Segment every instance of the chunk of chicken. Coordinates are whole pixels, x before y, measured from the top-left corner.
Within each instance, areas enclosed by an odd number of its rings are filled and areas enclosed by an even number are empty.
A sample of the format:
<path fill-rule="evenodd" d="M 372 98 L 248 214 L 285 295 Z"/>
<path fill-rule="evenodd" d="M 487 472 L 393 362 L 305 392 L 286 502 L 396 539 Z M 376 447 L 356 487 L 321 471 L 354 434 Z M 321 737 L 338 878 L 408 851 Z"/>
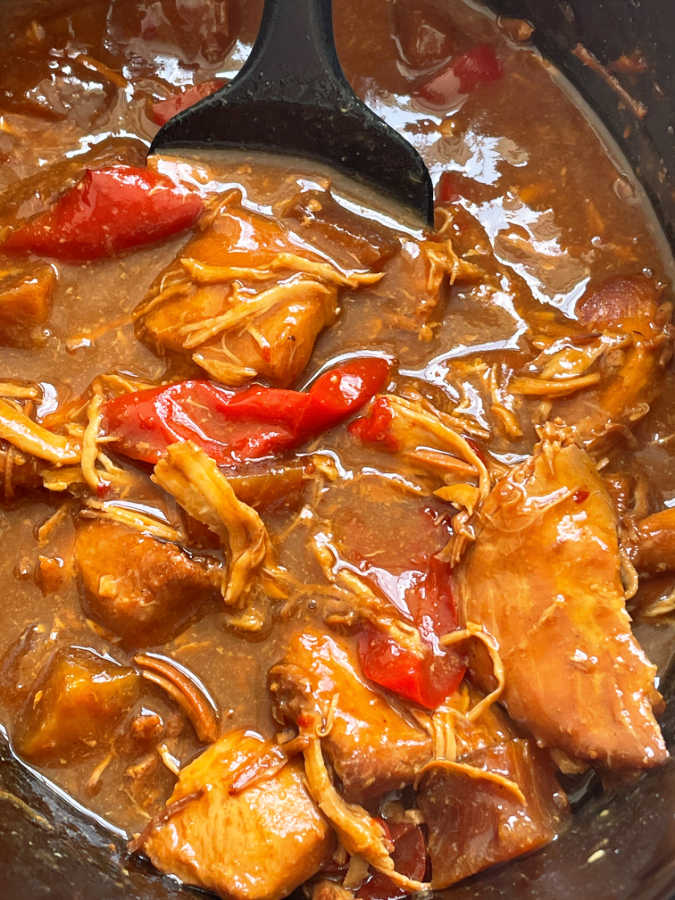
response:
<path fill-rule="evenodd" d="M 647 574 L 655 574 L 675 570 L 675 508 L 666 508 L 639 521 L 635 527 L 633 561 L 638 570 Z"/>
<path fill-rule="evenodd" d="M 551 418 L 559 417 L 566 423 L 574 426 L 584 445 L 595 445 L 613 428 L 628 426 L 643 417 L 649 409 L 649 404 L 661 390 L 663 370 L 672 353 L 671 306 L 661 302 L 661 292 L 654 281 L 643 276 L 612 278 L 581 298 L 576 311 L 579 322 L 591 331 L 622 339 L 615 349 L 609 349 L 600 356 L 597 368 L 600 378 L 596 385 L 553 403 Z"/>
<path fill-rule="evenodd" d="M 496 483 L 481 512 L 479 536 L 456 573 L 459 610 L 463 622 L 479 623 L 498 641 L 505 677 L 503 699 L 512 718 L 528 728 L 540 743 L 603 766 L 634 769 L 656 765 L 666 759 L 667 751 L 652 709 L 661 702 L 654 685 L 655 671 L 632 634 L 622 586 L 616 515 L 604 484 L 590 456 L 574 444 L 566 446 L 545 438 L 530 458 Z M 492 680 L 483 660 L 476 658 L 475 671 L 482 688 L 489 688 Z"/>
<path fill-rule="evenodd" d="M 339 883 L 329 880 L 323 880 L 312 885 L 311 900 L 353 900 L 354 896 L 353 892 L 343 887 Z"/>
<path fill-rule="evenodd" d="M 140 678 L 134 670 L 80 648 L 69 648 L 57 652 L 27 703 L 15 739 L 18 754 L 31 761 L 52 764 L 69 761 L 78 756 L 87 755 L 101 748 L 109 746 L 113 730 L 135 702 L 139 694 Z"/>
<path fill-rule="evenodd" d="M 163 643 L 176 635 L 198 616 L 208 601 L 219 599 L 221 575 L 216 568 L 193 559 L 176 546 L 114 523 L 92 520 L 78 524 L 75 552 L 84 590 L 84 607 L 87 614 L 123 639 L 128 646 L 139 647 Z"/>
<path fill-rule="evenodd" d="M 154 467 L 153 480 L 171 494 L 192 518 L 201 523 L 219 537 L 228 554 L 227 577 L 220 579 L 221 593 L 228 608 L 228 624 L 243 630 L 258 631 L 262 629 L 267 619 L 269 600 L 285 598 L 285 571 L 275 564 L 270 537 L 262 520 L 255 510 L 237 498 L 231 485 L 213 460 L 205 452 L 189 441 L 170 445 L 166 454 Z"/>
<path fill-rule="evenodd" d="M 311 719 L 321 724 L 322 748 L 342 782 L 344 795 L 349 799 L 358 801 L 400 788 L 413 781 L 418 771 L 431 758 L 431 740 L 420 728 L 408 721 L 379 693 L 370 688 L 361 674 L 354 654 L 346 642 L 314 630 L 305 630 L 296 634 L 290 641 L 284 660 L 270 670 L 269 687 L 273 697 L 275 718 L 282 723 L 305 724 Z"/>
<path fill-rule="evenodd" d="M 31 346 L 40 336 L 39 326 L 45 323 L 49 315 L 53 290 L 56 280 L 54 270 L 48 266 L 41 266 L 30 269 L 11 269 L 0 272 L 0 344 L 15 346 Z"/>
<path fill-rule="evenodd" d="M 184 882 L 211 890 L 229 900 L 280 900 L 316 873 L 333 849 L 334 839 L 328 824 L 307 793 L 301 765 L 295 760 L 260 774 L 260 761 L 278 755 L 278 748 L 247 732 L 237 731 L 222 737 L 182 770 L 177 784 L 165 810 L 149 828 L 138 842 L 158 869 L 177 876 Z M 248 770 L 257 771 L 257 777 L 241 789 L 234 784 Z"/>
<path fill-rule="evenodd" d="M 519 736 L 503 709 L 495 703 L 485 706 L 485 695 L 479 691 L 465 678 L 460 687 L 431 717 L 433 726 L 430 730 L 436 735 L 434 757 L 441 758 L 449 756 L 455 759 L 462 759 L 499 744 L 507 743 Z M 477 709 L 482 704 L 481 714 L 474 718 L 473 710 Z M 450 740 L 446 739 L 448 730 L 450 731 Z M 442 742 L 439 748 L 439 738 Z"/>
<path fill-rule="evenodd" d="M 0 440 L 0 496 L 6 500 L 11 500 L 19 493 L 28 492 L 39 489 L 42 485 L 42 479 L 40 473 L 40 463 L 35 457 L 22 454 L 15 449 L 12 444 Z"/>
<path fill-rule="evenodd" d="M 319 332 L 334 321 L 337 311 L 337 286 L 353 286 L 379 279 L 380 275 L 369 271 L 345 271 L 310 249 L 278 223 L 236 205 L 231 196 L 216 210 L 204 231 L 185 246 L 177 260 L 162 274 L 138 310 L 138 335 L 157 349 L 187 354 L 213 377 L 234 386 L 260 375 L 281 386 L 293 382 L 307 363 Z"/>
<path fill-rule="evenodd" d="M 344 269 L 356 268 L 365 269 L 378 268 L 399 249 L 400 243 L 395 234 L 375 221 L 357 215 L 338 203 L 329 191 L 311 189 L 299 192 L 283 205 L 282 213 L 292 228 L 298 229 L 302 239 L 326 253 Z"/>
<path fill-rule="evenodd" d="M 494 864 L 507 861 L 549 843 L 559 830 L 567 809 L 567 801 L 556 781 L 551 763 L 531 740 L 516 739 L 479 750 L 463 758 L 462 765 L 436 766 L 424 774 L 418 790 L 418 803 L 428 830 L 427 848 L 431 864 L 431 884 L 434 889 L 445 888 Z"/>

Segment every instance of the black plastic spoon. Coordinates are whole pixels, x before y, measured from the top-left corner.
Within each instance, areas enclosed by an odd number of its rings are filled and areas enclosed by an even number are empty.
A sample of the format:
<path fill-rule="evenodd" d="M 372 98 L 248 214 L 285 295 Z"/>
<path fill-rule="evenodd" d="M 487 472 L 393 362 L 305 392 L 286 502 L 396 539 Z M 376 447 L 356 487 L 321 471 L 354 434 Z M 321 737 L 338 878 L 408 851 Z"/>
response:
<path fill-rule="evenodd" d="M 259 35 L 248 59 L 232 83 L 170 119 L 159 131 L 150 147 L 149 154 L 200 149 L 253 149 L 312 158 L 359 179 L 414 211 L 427 224 L 433 223 L 433 192 L 429 174 L 418 152 L 356 97 L 346 80 L 337 57 L 333 36 L 331 0 L 266 0 Z"/>

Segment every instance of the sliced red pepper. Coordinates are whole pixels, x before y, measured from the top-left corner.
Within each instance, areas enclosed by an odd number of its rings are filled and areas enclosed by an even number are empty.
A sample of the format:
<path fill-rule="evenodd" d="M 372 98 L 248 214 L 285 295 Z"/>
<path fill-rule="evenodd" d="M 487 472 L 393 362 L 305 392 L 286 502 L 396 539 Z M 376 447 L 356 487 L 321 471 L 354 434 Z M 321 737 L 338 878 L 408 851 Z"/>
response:
<path fill-rule="evenodd" d="M 414 880 L 423 881 L 427 866 L 427 857 L 424 836 L 420 827 L 411 823 L 384 822 L 390 837 L 394 844 L 393 858 L 396 871 Z M 405 890 L 397 886 L 384 874 L 377 872 L 371 875 L 361 886 L 355 895 L 362 900 L 402 900 L 408 895 Z"/>
<path fill-rule="evenodd" d="M 391 431 L 391 424 L 393 420 L 393 415 L 387 397 L 379 397 L 372 404 L 366 415 L 353 421 L 349 427 L 349 433 L 363 442 L 373 444 L 381 444 L 387 451 L 396 452 L 398 448 L 398 443 Z"/>
<path fill-rule="evenodd" d="M 268 388 L 258 385 L 236 392 L 207 381 L 189 381 L 123 395 L 105 403 L 103 412 L 105 432 L 115 438 L 114 447 L 120 453 L 148 463 L 156 463 L 171 443 L 183 440 L 192 440 L 220 464 L 231 464 L 239 460 L 262 458 L 297 446 L 316 434 L 333 426 L 361 408 L 386 382 L 389 367 L 386 361 L 378 358 L 354 359 L 329 371 L 318 378 L 307 392 Z"/>
<path fill-rule="evenodd" d="M 203 210 L 203 201 L 197 193 L 173 182 L 166 176 L 146 168 L 121 165 L 86 171 L 80 182 L 61 196 L 52 207 L 13 231 L 0 249 L 9 253 L 34 253 L 66 260 L 84 261 L 113 256 L 125 250 L 160 241 L 191 226 Z"/>
<path fill-rule="evenodd" d="M 407 591 L 405 599 L 412 617 L 427 648 L 425 655 L 420 657 L 405 649 L 384 632 L 370 626 L 359 636 L 358 646 L 359 658 L 364 675 L 376 683 L 407 699 L 427 708 L 434 709 L 456 690 L 464 677 L 466 662 L 464 655 L 453 650 L 441 648 L 438 640 L 440 636 L 457 629 L 456 609 L 451 587 L 451 568 L 432 556 L 427 571 L 422 578 Z"/>
<path fill-rule="evenodd" d="M 457 57 L 418 88 L 417 94 L 427 103 L 433 106 L 450 107 L 460 95 L 469 94 L 480 85 L 498 80 L 503 75 L 503 67 L 495 52 L 494 47 L 489 44 L 479 44 Z"/>
<path fill-rule="evenodd" d="M 445 171 L 442 174 L 437 185 L 436 192 L 436 203 L 441 205 L 445 204 L 454 203 L 461 198 L 458 178 L 456 172 Z"/>
<path fill-rule="evenodd" d="M 496 55 L 494 46 L 484 43 L 475 46 L 455 59 L 453 63 L 454 74 L 459 78 L 461 93 L 467 94 L 474 90 L 478 85 L 489 83 L 497 80 L 503 75 L 503 67 Z"/>
<path fill-rule="evenodd" d="M 215 92 L 225 85 L 226 81 L 222 79 L 211 79 L 188 87 L 165 99 L 151 104 L 148 113 L 153 122 L 159 125 L 163 125 L 175 115 Z"/>
<path fill-rule="evenodd" d="M 390 365 L 386 360 L 375 357 L 358 358 L 329 370 L 320 376 L 312 385 L 309 392 L 312 398 L 311 418 L 313 423 L 322 421 L 326 423 L 323 427 L 328 427 L 362 408 L 365 403 L 364 396 L 369 399 L 383 389 L 386 383 Z"/>

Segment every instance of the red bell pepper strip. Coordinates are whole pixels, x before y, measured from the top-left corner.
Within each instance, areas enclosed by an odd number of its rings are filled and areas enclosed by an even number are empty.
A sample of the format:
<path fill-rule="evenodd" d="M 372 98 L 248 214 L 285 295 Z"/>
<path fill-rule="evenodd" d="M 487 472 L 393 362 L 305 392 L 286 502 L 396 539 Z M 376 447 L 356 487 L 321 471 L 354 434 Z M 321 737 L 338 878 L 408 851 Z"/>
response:
<path fill-rule="evenodd" d="M 174 116 L 223 87 L 227 81 L 221 79 L 212 79 L 187 87 L 178 93 L 163 100 L 152 103 L 149 108 L 148 113 L 153 122 L 159 125 L 163 125 Z"/>
<path fill-rule="evenodd" d="M 113 256 L 125 250 L 160 241 L 191 226 L 203 210 L 203 201 L 197 193 L 173 182 L 166 176 L 146 168 L 119 165 L 95 170 L 87 170 L 80 182 L 61 196 L 52 207 L 15 229 L 0 248 L 4 253 L 34 253 L 66 260 L 84 261 Z"/>
<path fill-rule="evenodd" d="M 396 452 L 399 448 L 397 439 L 392 432 L 391 425 L 393 421 L 393 413 L 386 397 L 379 397 L 374 400 L 366 415 L 355 420 L 350 424 L 348 429 L 350 434 L 367 444 L 381 445 L 385 449 L 391 452 Z"/>
<path fill-rule="evenodd" d="M 442 649 L 439 644 L 439 637 L 456 629 L 457 625 L 455 606 L 450 584 L 451 572 L 449 565 L 432 557 L 427 571 L 417 583 L 406 592 L 406 603 L 427 649 L 425 655 L 420 658 L 397 644 L 391 637 L 371 625 L 359 636 L 358 650 L 361 667 L 365 676 L 381 686 L 407 699 L 427 708 L 434 709 L 456 690 L 463 678 L 466 668 L 465 657 L 453 649 Z"/>
<path fill-rule="evenodd" d="M 443 205 L 453 203 L 460 199 L 461 195 L 459 190 L 458 177 L 456 173 L 449 171 L 444 171 L 438 182 L 436 190 L 436 204 Z"/>
<path fill-rule="evenodd" d="M 393 856 L 396 872 L 418 881 L 424 880 L 427 866 L 427 857 L 424 836 L 420 827 L 409 822 L 387 822 L 380 820 L 394 844 Z M 362 900 L 401 900 L 408 896 L 407 892 L 396 885 L 383 873 L 375 872 L 366 879 L 355 895 Z"/>
<path fill-rule="evenodd" d="M 263 387 L 258 385 L 236 392 L 208 381 L 188 381 L 123 395 L 107 402 L 103 407 L 104 431 L 115 439 L 114 448 L 125 456 L 155 464 L 165 452 L 168 446 L 176 441 L 191 440 L 203 449 L 219 464 L 230 465 L 240 460 L 261 458 L 296 447 L 314 435 L 335 425 L 360 409 L 386 382 L 390 365 L 385 360 L 373 357 L 352 360 L 321 375 L 306 392 Z"/>
<path fill-rule="evenodd" d="M 417 95 L 430 106 L 450 107 L 460 95 L 469 94 L 480 85 L 498 80 L 503 75 L 503 68 L 491 44 L 479 44 L 455 58 L 446 66 L 418 88 Z"/>
<path fill-rule="evenodd" d="M 459 80 L 461 93 L 467 94 L 474 90 L 478 85 L 489 83 L 497 80 L 503 75 L 503 67 L 496 55 L 494 47 L 489 44 L 478 44 L 455 59 L 452 65 L 454 74 Z"/>

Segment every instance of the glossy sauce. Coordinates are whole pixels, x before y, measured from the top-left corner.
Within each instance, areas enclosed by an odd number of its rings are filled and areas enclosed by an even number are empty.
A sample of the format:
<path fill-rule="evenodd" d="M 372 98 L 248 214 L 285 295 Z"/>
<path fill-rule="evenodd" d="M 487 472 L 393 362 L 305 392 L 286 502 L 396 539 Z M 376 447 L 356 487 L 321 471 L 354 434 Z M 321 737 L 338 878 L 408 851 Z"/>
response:
<path fill-rule="evenodd" d="M 486 400 L 486 380 L 493 369 L 499 379 L 534 358 L 531 336 L 567 322 L 585 291 L 610 276 L 644 273 L 666 283 L 672 266 L 642 193 L 606 138 L 534 50 L 511 43 L 484 12 L 466 3 L 420 4 L 430 22 L 431 58 L 416 57 L 407 3 L 376 0 L 344 0 L 335 9 L 338 49 L 345 71 L 360 96 L 421 151 L 436 184 L 444 173 L 452 174 L 461 225 L 452 239 L 492 277 L 494 289 L 470 282 L 453 285 L 426 329 L 416 319 L 409 260 L 398 255 L 385 265 L 386 277 L 375 287 L 341 294 L 338 323 L 322 332 L 298 388 L 332 364 L 363 352 L 397 360 L 392 389 L 413 388 L 439 406 L 458 405 L 477 433 L 492 433 L 482 449 L 495 461 L 510 465 L 527 456 L 535 439 L 531 418 L 537 402 L 526 400 L 518 412 L 523 437 L 510 439 L 497 427 Z M 169 94 L 169 87 L 233 75 L 244 61 L 257 27 L 260 3 L 241 3 L 231 14 L 227 46 L 214 39 L 206 16 L 203 30 L 178 29 L 179 48 L 169 37 L 173 30 L 151 3 L 104 0 L 31 18 L 24 8 L 3 7 L 13 49 L 0 71 L 0 155 L 0 225 L 32 214 L 87 165 L 114 159 L 139 163 L 156 128 L 147 114 L 149 100 Z M 413 577 L 412 550 L 439 551 L 448 537 L 442 502 L 406 490 L 411 474 L 386 453 L 361 446 L 341 429 L 317 438 L 303 453 L 317 452 L 337 463 L 340 480 L 308 483 L 301 496 L 264 514 L 279 560 L 309 585 L 320 580 L 320 570 L 307 550 L 308 522 L 331 522 L 344 558 L 389 585 L 392 597 L 402 595 L 401 583 Z M 84 391 L 96 374 L 117 369 L 154 383 L 193 372 L 159 357 L 135 338 L 131 312 L 186 240 L 183 236 L 120 258 L 89 264 L 58 263 L 59 280 L 44 342 L 34 349 L 2 348 L 0 379 L 20 378 L 43 385 L 42 418 Z M 45 535 L 38 529 L 63 506 L 56 500 L 21 500 L 0 510 L 4 628 L 0 637 L 0 656 L 37 625 L 34 647 L 14 673 L 22 699 L 49 647 L 78 644 L 127 664 L 131 656 L 83 618 L 72 556 L 74 501 Z M 265 681 L 298 620 L 316 615 L 310 598 L 305 598 L 257 642 L 227 631 L 217 608 L 158 651 L 188 667 L 203 682 L 227 725 L 273 735 Z M 42 770 L 82 804 L 129 834 L 139 830 L 168 797 L 174 777 L 160 764 L 150 790 L 137 792 L 126 770 L 143 755 L 135 750 L 114 752 L 97 775 L 102 755 Z M 308 163 L 253 158 L 218 160 L 206 155 L 196 162 L 196 177 L 217 193 L 237 185 L 251 208 L 267 212 L 299 185 L 323 184 L 324 173 Z M 615 454 L 615 465 L 648 475 L 653 509 L 675 504 L 675 454 L 671 440 L 675 417 L 670 399 L 675 383 L 671 368 L 660 398 L 638 427 L 636 448 Z M 433 40 L 439 54 L 459 53 L 483 40 L 496 45 L 505 76 L 440 111 L 412 97 L 435 62 Z M 183 764 L 199 747 L 189 726 L 161 691 L 146 686 L 141 705 L 167 722 L 166 752 Z M 664 671 L 670 651 L 664 625 L 642 624 L 638 631 Z M 133 499 L 175 520 L 176 509 L 147 481 Z M 59 560 L 64 575 L 53 588 L 40 576 L 40 557 Z M 338 179 L 335 192 L 353 209 L 368 205 Z M 4 696 L 4 718 L 11 732 L 18 704 Z M 657 588 L 665 596 L 674 586 L 666 575 Z M 37 58 L 44 78 L 37 84 L 32 63 Z M 311 510 L 310 519 L 297 518 L 302 506 Z"/>

